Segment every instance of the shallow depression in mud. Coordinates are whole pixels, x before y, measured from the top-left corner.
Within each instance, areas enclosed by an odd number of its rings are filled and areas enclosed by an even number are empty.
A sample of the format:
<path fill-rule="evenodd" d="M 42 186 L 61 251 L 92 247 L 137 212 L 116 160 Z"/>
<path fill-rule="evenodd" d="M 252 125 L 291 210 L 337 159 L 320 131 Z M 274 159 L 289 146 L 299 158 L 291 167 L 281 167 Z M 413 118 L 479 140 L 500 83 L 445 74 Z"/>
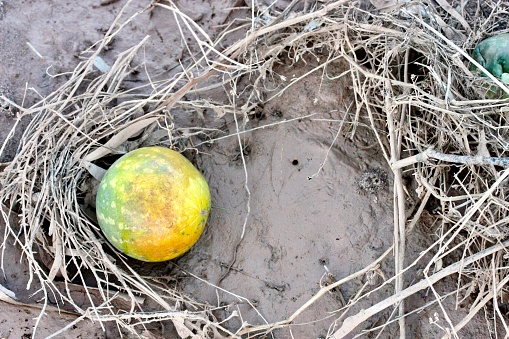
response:
<path fill-rule="evenodd" d="M 238 162 L 229 162 L 226 157 L 220 164 L 221 155 L 217 154 L 205 159 L 205 166 L 213 195 L 213 209 L 206 232 L 191 254 L 180 261 L 187 269 L 210 282 L 257 303 L 262 314 L 270 321 L 277 321 L 288 317 L 317 291 L 321 279 L 327 269 L 337 278 L 344 277 L 368 265 L 389 247 L 392 240 L 392 207 L 389 192 L 378 192 L 377 196 L 359 190 L 358 183 L 363 168 L 369 160 L 357 154 L 348 155 L 349 150 L 335 148 L 330 152 L 323 170 L 311 180 L 307 178 L 317 172 L 325 158 L 328 138 L 302 140 L 302 129 L 294 125 L 283 126 L 252 134 L 253 150 L 246 160 L 250 198 L 250 211 L 246 225 L 244 238 L 239 244 L 236 260 L 227 276 L 223 277 L 233 257 L 233 252 L 240 239 L 247 210 L 248 194 L 244 187 L 245 180 L 243 166 Z M 214 289 L 196 281 L 184 284 L 184 289 L 199 300 L 203 299 L 213 304 L 216 298 Z M 342 306 L 329 296 L 327 311 L 331 311 Z M 235 140 L 216 145 L 218 149 L 235 147 Z M 248 322 L 262 322 L 255 314 L 250 314 Z M 345 291 L 346 297 L 354 292 L 354 285 Z M 306 123 L 305 129 L 309 128 L 320 123 Z M 232 296 L 224 295 L 231 302 Z M 247 307 L 244 312 L 252 313 Z"/>
<path fill-rule="evenodd" d="M 215 305 L 233 303 L 244 320 L 252 324 L 264 324 L 262 316 L 269 322 L 284 320 L 313 296 L 325 282 L 325 274 L 329 272 L 329 280 L 343 278 L 370 264 L 392 244 L 392 196 L 388 184 L 374 194 L 359 187 L 363 172 L 371 168 L 383 169 L 384 162 L 376 147 L 362 151 L 340 133 L 334 142 L 340 123 L 340 114 L 335 109 L 338 100 L 347 100 L 348 94 L 338 90 L 337 83 L 322 86 L 318 94 L 308 85 L 313 81 L 320 81 L 318 77 L 296 85 L 296 90 L 309 95 L 293 97 L 290 93 L 265 106 L 267 119 L 249 123 L 245 130 L 265 124 L 274 125 L 247 133 L 240 141 L 249 151 L 240 156 L 239 139 L 235 136 L 215 142 L 201 157 L 201 168 L 209 184 L 212 195 L 212 212 L 204 234 L 190 253 L 179 260 L 179 265 L 204 280 L 188 279 L 183 281 L 182 288 L 194 298 Z M 355 283 L 349 283 L 336 293 L 328 294 L 299 317 L 295 323 L 314 322 L 305 326 L 292 327 L 291 332 L 299 338 L 326 332 L 331 319 L 322 322 L 315 320 L 330 317 L 328 313 L 342 307 L 341 300 L 347 300 L 355 294 L 360 286 Z M 312 112 L 318 114 L 310 119 L 296 119 L 288 123 L 283 120 L 301 117 Z M 220 319 L 226 319 L 232 310 L 215 314 Z M 319 95 L 320 103 L 316 105 L 308 98 L 313 95 Z M 233 294 L 219 292 L 207 282 L 225 289 Z M 244 300 L 234 295 L 248 299 L 257 309 L 259 314 Z M 231 265 L 237 245 L 236 261 Z M 269 113 L 278 110 L 278 116 Z"/>

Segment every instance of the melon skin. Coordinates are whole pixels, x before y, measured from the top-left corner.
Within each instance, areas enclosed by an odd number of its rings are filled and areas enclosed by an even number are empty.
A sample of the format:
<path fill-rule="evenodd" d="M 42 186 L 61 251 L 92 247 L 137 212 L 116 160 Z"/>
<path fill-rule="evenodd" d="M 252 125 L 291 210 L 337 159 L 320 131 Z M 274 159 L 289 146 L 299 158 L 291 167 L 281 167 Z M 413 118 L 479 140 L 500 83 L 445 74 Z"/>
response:
<path fill-rule="evenodd" d="M 130 152 L 121 157 L 108 169 L 100 183 L 96 199 L 96 210 L 98 222 L 105 236 L 115 248 L 129 256 L 142 261 L 155 262 L 166 261 L 177 257 L 188 251 L 197 241 L 203 232 L 210 210 L 211 199 L 208 184 L 199 171 L 183 156 L 177 152 L 166 148 L 153 146 L 138 149 Z"/>

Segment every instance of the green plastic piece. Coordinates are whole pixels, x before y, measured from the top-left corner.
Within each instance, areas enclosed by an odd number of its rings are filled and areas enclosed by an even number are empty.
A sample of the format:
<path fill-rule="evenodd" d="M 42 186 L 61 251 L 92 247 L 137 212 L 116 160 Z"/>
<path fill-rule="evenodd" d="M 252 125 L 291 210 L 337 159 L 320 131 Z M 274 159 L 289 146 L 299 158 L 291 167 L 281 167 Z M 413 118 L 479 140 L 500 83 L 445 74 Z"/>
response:
<path fill-rule="evenodd" d="M 495 35 L 480 42 L 473 52 L 472 57 L 487 70 L 496 77 L 501 78 L 504 73 L 509 73 L 509 33 L 505 33 L 496 35 Z M 475 70 L 477 67 L 471 67 Z M 507 79 L 507 75 L 503 78 Z"/>
<path fill-rule="evenodd" d="M 509 33 L 495 35 L 480 42 L 473 52 L 472 57 L 481 65 L 494 76 L 498 78 L 505 84 L 509 84 Z M 488 98 L 500 98 L 504 99 L 509 98 L 509 94 L 501 90 L 497 85 L 488 85 L 486 94 Z M 469 68 L 473 71 L 477 70 L 477 67 L 472 64 Z M 488 76 L 483 71 L 482 76 Z"/>
<path fill-rule="evenodd" d="M 501 81 L 505 83 L 505 84 L 509 84 L 509 73 L 503 73 L 501 77 Z"/>

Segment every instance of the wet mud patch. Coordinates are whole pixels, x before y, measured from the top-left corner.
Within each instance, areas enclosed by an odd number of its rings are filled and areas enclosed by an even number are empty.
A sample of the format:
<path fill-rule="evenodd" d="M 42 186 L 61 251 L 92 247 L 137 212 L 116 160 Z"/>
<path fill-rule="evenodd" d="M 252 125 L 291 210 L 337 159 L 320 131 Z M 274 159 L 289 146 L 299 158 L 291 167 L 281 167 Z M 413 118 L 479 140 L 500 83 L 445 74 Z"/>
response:
<path fill-rule="evenodd" d="M 254 325 L 286 319 L 328 282 L 347 276 L 368 265 L 392 245 L 392 196 L 387 173 L 382 185 L 369 194 L 359 191 L 358 184 L 366 170 L 373 168 L 384 169 L 384 161 L 374 148 L 363 150 L 356 147 L 355 142 L 344 136 L 347 132 L 346 128 L 340 131 L 343 109 L 351 99 L 347 81 L 338 80 L 324 82 L 321 72 L 316 73 L 297 83 L 281 96 L 264 104 L 264 119 L 252 119 L 245 127 L 246 133 L 217 141 L 202 156 L 202 167 L 211 188 L 213 205 L 208 227 L 195 248 L 178 262 L 183 268 L 199 277 L 232 293 L 217 292 L 214 287 L 198 280 L 190 279 L 182 284 L 183 291 L 214 306 L 218 301 L 236 304 L 243 320 Z M 319 333 L 326 335 L 331 319 L 330 314 L 342 306 L 342 300 L 353 298 L 359 286 L 355 283 L 349 283 L 331 293 L 306 311 L 295 323 L 307 324 L 280 330 L 279 336 L 311 337 Z M 292 67 L 292 74 L 305 73 L 314 66 L 301 64 L 298 69 Z M 244 301 L 240 302 L 234 295 L 243 296 L 254 305 L 256 310 Z M 235 310 L 231 309 L 218 317 L 225 319 Z M 386 275 L 390 276 L 392 268 L 388 266 Z M 360 133 L 365 137 L 372 138 L 368 133 Z M 339 70 L 343 65 L 333 65 Z"/>

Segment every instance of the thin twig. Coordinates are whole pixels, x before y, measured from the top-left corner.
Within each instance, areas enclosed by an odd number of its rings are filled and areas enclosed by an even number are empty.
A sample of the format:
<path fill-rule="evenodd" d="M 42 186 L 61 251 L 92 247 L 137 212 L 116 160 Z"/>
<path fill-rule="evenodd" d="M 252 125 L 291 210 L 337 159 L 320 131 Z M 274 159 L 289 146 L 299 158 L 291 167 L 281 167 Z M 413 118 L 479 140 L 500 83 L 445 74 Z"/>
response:
<path fill-rule="evenodd" d="M 425 151 L 404 159 L 395 162 L 390 166 L 395 170 L 399 169 L 419 163 L 426 162 L 430 159 L 438 160 L 450 163 L 455 163 L 467 165 L 489 165 L 500 166 L 506 168 L 509 166 L 509 158 L 504 158 L 480 156 L 466 156 L 447 154 L 439 152 L 431 148 L 430 148 Z"/>
<path fill-rule="evenodd" d="M 502 242 L 493 246 L 453 264 L 444 268 L 437 273 L 405 289 L 400 293 L 392 296 L 372 306 L 371 307 L 345 319 L 341 328 L 334 333 L 333 337 L 338 339 L 343 338 L 361 323 L 374 315 L 416 293 L 421 290 L 433 285 L 440 280 L 452 274 L 457 273 L 462 269 L 488 256 L 505 249 L 505 247 L 509 246 L 509 241 Z"/>

